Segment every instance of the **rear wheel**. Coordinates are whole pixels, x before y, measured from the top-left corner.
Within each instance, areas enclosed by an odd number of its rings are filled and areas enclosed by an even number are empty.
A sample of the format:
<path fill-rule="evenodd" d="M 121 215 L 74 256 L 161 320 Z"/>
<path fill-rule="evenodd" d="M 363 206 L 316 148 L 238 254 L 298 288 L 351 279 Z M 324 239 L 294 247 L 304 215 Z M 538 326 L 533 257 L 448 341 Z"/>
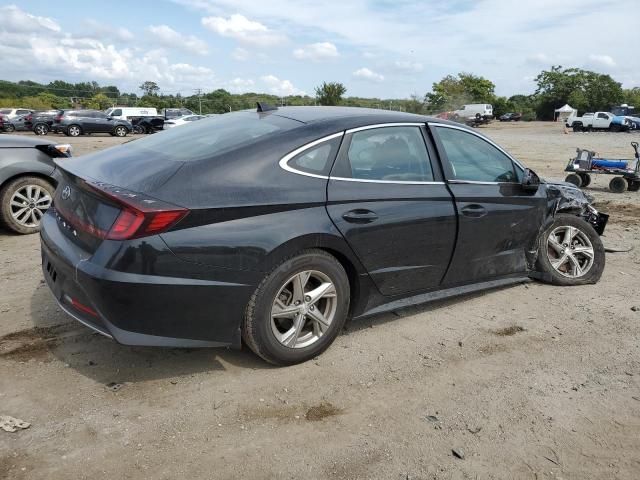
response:
<path fill-rule="evenodd" d="M 145 127 L 141 125 L 136 125 L 138 126 L 134 126 L 134 128 L 133 133 L 138 134 L 145 134 L 146 132 L 146 131 Z"/>
<path fill-rule="evenodd" d="M 614 193 L 623 193 L 626 189 L 627 191 L 628 185 L 626 179 L 622 177 L 615 177 L 610 181 L 609 185 L 609 189 Z"/>
<path fill-rule="evenodd" d="M 33 128 L 33 132 L 37 135 L 42 136 L 47 135 L 49 131 L 49 127 L 45 124 L 41 123 L 40 124 L 36 124 Z"/>
<path fill-rule="evenodd" d="M 587 187 L 591 182 L 591 178 L 589 174 L 585 173 L 579 173 L 578 175 L 580 176 L 582 183 L 581 182 L 581 187 Z"/>
<path fill-rule="evenodd" d="M 350 291 L 348 278 L 342 265 L 332 256 L 322 250 L 308 250 L 285 261 L 269 274 L 257 288 L 246 309 L 242 335 L 245 342 L 254 352 L 268 362 L 279 365 L 288 365 L 303 362 L 315 357 L 329 347 L 339 333 L 347 317 L 350 300 Z"/>
<path fill-rule="evenodd" d="M 537 265 L 540 270 L 550 275 L 552 284 L 567 286 L 596 283 L 601 277 L 605 264 L 605 252 L 601 239 L 590 224 L 578 217 L 567 214 L 559 214 L 549 227 L 545 229 L 539 240 Z"/>
<path fill-rule="evenodd" d="M 582 177 L 579 175 L 574 173 L 570 173 L 565 179 L 565 181 L 574 185 L 578 188 L 582 186 Z"/>
<path fill-rule="evenodd" d="M 582 124 L 574 124 L 573 127 L 572 126 L 574 132 L 582 132 L 584 130 Z"/>
<path fill-rule="evenodd" d="M 47 209 L 51 206 L 53 195 L 55 189 L 49 182 L 37 177 L 21 177 L 10 182 L 0 192 L 0 218 L 3 224 L 16 233 L 25 234 L 36 233 L 40 228 L 40 222 Z"/>
<path fill-rule="evenodd" d="M 640 190 L 640 180 L 629 180 L 628 183 L 628 191 L 630 191 L 635 192 Z"/>
<path fill-rule="evenodd" d="M 82 134 L 81 128 L 77 125 L 71 125 L 67 128 L 67 132 L 66 132 L 68 136 L 76 137 Z"/>

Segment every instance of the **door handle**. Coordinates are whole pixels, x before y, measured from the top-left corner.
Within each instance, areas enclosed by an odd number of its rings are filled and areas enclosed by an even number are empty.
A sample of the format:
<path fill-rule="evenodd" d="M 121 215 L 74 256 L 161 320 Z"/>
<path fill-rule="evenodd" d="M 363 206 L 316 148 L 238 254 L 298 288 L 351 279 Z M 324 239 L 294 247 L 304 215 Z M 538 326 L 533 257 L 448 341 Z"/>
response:
<path fill-rule="evenodd" d="M 346 212 L 342 215 L 343 219 L 351 223 L 361 223 L 359 224 L 369 223 L 373 222 L 378 219 L 378 215 L 374 212 L 366 209 L 357 209 Z"/>
<path fill-rule="evenodd" d="M 483 217 L 488 213 L 486 209 L 481 205 L 477 204 L 469 204 L 461 209 L 462 214 L 468 217 L 477 218 Z"/>

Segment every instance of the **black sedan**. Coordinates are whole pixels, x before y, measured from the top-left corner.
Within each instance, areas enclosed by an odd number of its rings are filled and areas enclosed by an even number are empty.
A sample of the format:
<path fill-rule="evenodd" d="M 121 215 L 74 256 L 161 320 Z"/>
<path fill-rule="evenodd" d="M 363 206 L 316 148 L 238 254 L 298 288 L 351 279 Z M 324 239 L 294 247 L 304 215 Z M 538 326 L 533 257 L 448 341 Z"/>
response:
<path fill-rule="evenodd" d="M 332 344 L 347 318 L 373 314 L 449 296 L 517 282 L 533 277 L 560 285 L 595 283 L 604 269 L 604 250 L 600 238 L 608 216 L 596 212 L 582 192 L 571 185 L 546 183 L 487 138 L 469 128 L 442 120 L 399 112 L 337 107 L 287 107 L 279 109 L 259 109 L 222 115 L 59 164 L 61 180 L 52 209 L 44 217 L 41 235 L 43 271 L 47 282 L 63 309 L 75 319 L 123 344 L 192 347 L 247 345 L 269 363 L 290 364 L 311 359 Z"/>
<path fill-rule="evenodd" d="M 68 145 L 59 145 L 49 141 L 30 137 L 11 135 L 0 136 L 0 223 L 12 231 L 21 234 L 35 233 L 39 230 L 42 217 L 51 204 L 56 184 L 54 158 L 70 157 L 72 148 Z"/>
<path fill-rule="evenodd" d="M 517 113 L 509 112 L 511 113 L 506 113 L 500 116 L 499 119 L 501 122 L 520 121 L 522 117 L 522 113 Z"/>

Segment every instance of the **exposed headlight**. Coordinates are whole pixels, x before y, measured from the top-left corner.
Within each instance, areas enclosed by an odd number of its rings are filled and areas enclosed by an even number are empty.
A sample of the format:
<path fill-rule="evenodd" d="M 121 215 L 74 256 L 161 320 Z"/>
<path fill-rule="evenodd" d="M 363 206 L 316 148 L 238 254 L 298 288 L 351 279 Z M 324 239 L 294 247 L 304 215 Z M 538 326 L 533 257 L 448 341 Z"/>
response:
<path fill-rule="evenodd" d="M 71 155 L 72 153 L 72 146 L 69 144 L 59 144 L 52 147 L 59 152 L 64 155 Z"/>

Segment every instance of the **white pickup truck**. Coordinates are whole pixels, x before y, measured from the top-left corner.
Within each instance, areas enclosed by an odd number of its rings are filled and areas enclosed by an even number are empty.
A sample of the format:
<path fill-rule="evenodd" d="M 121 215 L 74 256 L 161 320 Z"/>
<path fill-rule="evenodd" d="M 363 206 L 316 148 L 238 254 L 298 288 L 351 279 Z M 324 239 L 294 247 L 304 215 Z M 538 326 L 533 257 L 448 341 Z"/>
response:
<path fill-rule="evenodd" d="M 594 113 L 586 113 L 581 116 L 572 115 L 567 118 L 566 126 L 573 129 L 574 132 L 577 132 L 593 130 L 603 130 L 620 131 L 626 129 L 626 122 L 620 122 L 613 113 L 605 112 L 596 112 Z"/>

